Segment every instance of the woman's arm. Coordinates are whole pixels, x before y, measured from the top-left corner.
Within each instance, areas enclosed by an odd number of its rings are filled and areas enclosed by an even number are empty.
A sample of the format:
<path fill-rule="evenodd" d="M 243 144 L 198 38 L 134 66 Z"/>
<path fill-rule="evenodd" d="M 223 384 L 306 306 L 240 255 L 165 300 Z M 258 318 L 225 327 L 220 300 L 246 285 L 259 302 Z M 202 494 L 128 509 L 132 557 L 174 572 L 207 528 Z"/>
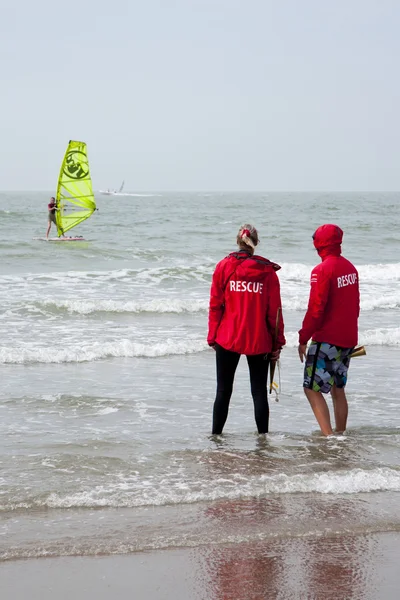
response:
<path fill-rule="evenodd" d="M 210 346 L 215 344 L 218 328 L 223 314 L 224 306 L 224 292 L 221 280 L 221 268 L 218 264 L 213 275 L 210 294 L 208 328 L 208 334 L 207 341 Z"/>

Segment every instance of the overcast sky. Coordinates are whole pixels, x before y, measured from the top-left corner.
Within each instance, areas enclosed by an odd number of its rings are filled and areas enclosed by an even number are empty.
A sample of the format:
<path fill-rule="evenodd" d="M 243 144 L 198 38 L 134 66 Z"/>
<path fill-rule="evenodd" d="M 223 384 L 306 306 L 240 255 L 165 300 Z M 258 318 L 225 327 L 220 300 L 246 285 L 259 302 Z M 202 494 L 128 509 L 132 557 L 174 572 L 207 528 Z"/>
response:
<path fill-rule="evenodd" d="M 94 188 L 117 187 L 124 178 L 128 190 L 400 190 L 400 2 L 396 0 L 146 0 L 2 0 L 0 22 L 0 190 L 54 190 L 60 165 L 69 138 L 87 141 Z"/>

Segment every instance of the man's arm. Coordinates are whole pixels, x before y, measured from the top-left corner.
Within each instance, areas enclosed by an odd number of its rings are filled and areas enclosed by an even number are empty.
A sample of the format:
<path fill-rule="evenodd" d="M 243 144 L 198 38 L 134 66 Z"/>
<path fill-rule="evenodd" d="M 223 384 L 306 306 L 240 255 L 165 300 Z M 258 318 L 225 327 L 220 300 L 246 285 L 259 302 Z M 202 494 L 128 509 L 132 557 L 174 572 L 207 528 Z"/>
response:
<path fill-rule="evenodd" d="M 330 280 L 322 271 L 317 271 L 314 269 L 311 274 L 311 285 L 308 308 L 302 324 L 302 327 L 299 332 L 299 345 L 306 345 L 309 340 L 312 336 L 321 326 L 323 322 L 325 309 L 329 294 Z"/>

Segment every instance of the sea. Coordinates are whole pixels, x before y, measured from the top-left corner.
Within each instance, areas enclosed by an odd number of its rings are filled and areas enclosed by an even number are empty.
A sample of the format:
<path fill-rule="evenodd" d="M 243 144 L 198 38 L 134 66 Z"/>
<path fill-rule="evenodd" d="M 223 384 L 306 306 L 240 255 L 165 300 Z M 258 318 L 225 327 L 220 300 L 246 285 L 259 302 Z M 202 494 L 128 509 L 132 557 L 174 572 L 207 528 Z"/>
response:
<path fill-rule="evenodd" d="M 98 212 L 74 230 L 86 240 L 72 243 L 51 243 L 34 238 L 45 237 L 50 192 L 0 192 L 0 561 L 45 557 L 114 555 L 178 548 L 220 548 L 230 545 L 286 539 L 293 540 L 400 531 L 400 376 L 400 242 L 399 193 L 212 193 L 146 193 L 123 197 L 96 195 Z M 227 422 L 222 436 L 210 436 L 215 386 L 215 354 L 206 344 L 208 299 L 212 274 L 217 262 L 234 249 L 238 227 L 245 222 L 256 225 L 260 238 L 259 253 L 282 266 L 279 272 L 287 345 L 281 354 L 279 402 L 270 397 L 270 433 L 264 438 L 256 433 L 246 360 L 239 363 Z M 342 436 L 322 438 L 302 389 L 302 367 L 297 352 L 297 334 L 307 307 L 310 271 L 320 261 L 311 243 L 314 230 L 323 223 L 337 223 L 344 231 L 343 254 L 356 265 L 360 276 L 361 304 L 359 343 L 366 346 L 367 355 L 352 360 L 347 388 L 349 403 L 348 431 Z"/>

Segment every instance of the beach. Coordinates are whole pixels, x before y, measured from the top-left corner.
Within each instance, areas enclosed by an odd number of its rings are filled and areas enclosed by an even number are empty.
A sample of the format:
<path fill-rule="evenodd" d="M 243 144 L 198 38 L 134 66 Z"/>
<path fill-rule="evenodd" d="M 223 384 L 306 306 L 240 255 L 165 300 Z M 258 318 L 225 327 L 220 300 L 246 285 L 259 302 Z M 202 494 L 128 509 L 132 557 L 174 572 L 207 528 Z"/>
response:
<path fill-rule="evenodd" d="M 397 600 L 399 583 L 398 560 L 400 545 L 400 534 L 391 532 L 365 535 L 300 538 L 224 546 L 204 546 L 196 548 L 179 548 L 118 556 L 74 557 L 11 562 L 0 564 L 3 600 L 22 600 L 28 597 L 32 600 L 59 600 L 95 598 L 99 600 L 134 598 L 150 598 L 168 600 L 184 600 L 191 598 L 198 600 L 324 599 L 331 600 L 342 598 L 357 600 Z"/>

